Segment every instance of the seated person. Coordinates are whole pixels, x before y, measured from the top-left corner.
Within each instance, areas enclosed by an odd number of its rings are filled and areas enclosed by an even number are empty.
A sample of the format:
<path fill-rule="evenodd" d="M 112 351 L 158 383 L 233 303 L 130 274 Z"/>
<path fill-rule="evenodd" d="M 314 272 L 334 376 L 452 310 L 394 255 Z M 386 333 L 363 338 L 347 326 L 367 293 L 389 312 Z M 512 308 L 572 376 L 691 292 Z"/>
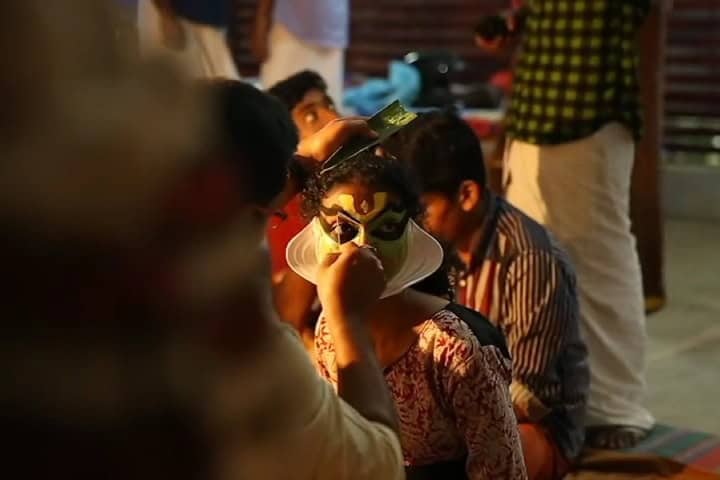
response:
<path fill-rule="evenodd" d="M 481 147 L 472 129 L 456 114 L 448 112 L 432 112 L 423 115 L 383 145 L 384 151 L 411 165 L 421 184 L 423 202 L 427 209 L 425 224 L 429 231 L 455 248 L 463 264 L 457 283 L 460 288 L 459 302 L 486 316 L 505 333 L 513 362 L 512 400 L 520 426 L 529 479 L 561 478 L 580 451 L 584 440 L 584 419 L 589 383 L 589 372 L 586 347 L 580 336 L 578 304 L 575 275 L 567 257 L 546 229 L 487 189 Z"/>
<path fill-rule="evenodd" d="M 313 328 L 317 316 L 315 287 L 288 269 L 285 254 L 287 242 L 304 228 L 306 223 L 300 212 L 301 196 L 297 194 L 286 206 L 282 217 L 276 216 L 271 222 L 267 235 L 270 247 L 274 282 L 275 302 L 281 318 L 295 326 L 302 336 L 308 348 L 312 349 Z M 330 122 L 339 118 L 332 100 L 328 95 L 326 82 L 314 71 L 305 70 L 295 74 L 271 87 L 267 92 L 283 103 L 290 113 L 301 139 L 305 139 L 314 134 Z"/>
<path fill-rule="evenodd" d="M 369 326 L 379 360 L 397 407 L 405 462 L 411 470 L 443 463 L 461 465 L 460 472 L 472 479 L 525 479 L 526 475 L 516 421 L 510 397 L 511 364 L 500 332 L 481 316 L 439 296 L 447 294 L 450 286 L 447 274 L 440 269 L 443 259 L 442 246 L 414 222 L 422 213 L 419 196 L 412 187 L 401 164 L 365 151 L 322 175 L 313 177 L 305 190 L 305 213 L 314 219 L 288 246 L 288 263 L 298 273 L 313 282 L 317 266 L 332 259 L 343 246 L 352 243 L 375 250 L 382 262 L 388 284 L 378 304 L 369 311 Z M 324 309 L 316 329 L 315 346 L 319 370 L 326 379 L 337 386 L 337 339 L 328 328 L 331 314 Z M 435 279 L 422 285 L 435 294 L 424 293 L 408 287 L 430 277 Z"/>
<path fill-rule="evenodd" d="M 268 93 L 278 99 L 287 107 L 298 130 L 300 138 L 304 139 L 314 134 L 331 121 L 339 118 L 333 101 L 328 95 L 326 83 L 318 73 L 310 70 L 304 70 L 293 75 L 269 88 Z"/>

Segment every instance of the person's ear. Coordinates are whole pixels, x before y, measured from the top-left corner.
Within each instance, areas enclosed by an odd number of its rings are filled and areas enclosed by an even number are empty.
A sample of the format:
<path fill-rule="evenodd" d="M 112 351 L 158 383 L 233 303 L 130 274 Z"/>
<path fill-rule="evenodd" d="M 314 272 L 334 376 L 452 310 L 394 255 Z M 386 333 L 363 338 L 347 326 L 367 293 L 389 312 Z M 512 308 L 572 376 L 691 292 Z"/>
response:
<path fill-rule="evenodd" d="M 480 206 L 483 196 L 483 187 L 478 184 L 478 183 L 471 180 L 465 180 L 460 185 L 458 189 L 457 200 L 459 206 L 462 211 L 467 212 L 473 211 Z"/>

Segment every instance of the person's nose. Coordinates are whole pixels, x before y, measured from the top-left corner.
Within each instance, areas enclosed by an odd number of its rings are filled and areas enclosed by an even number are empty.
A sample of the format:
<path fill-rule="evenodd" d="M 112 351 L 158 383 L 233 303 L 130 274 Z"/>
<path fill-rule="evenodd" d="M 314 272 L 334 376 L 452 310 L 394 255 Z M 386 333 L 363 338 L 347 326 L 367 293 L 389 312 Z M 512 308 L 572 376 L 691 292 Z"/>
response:
<path fill-rule="evenodd" d="M 355 243 L 359 246 L 366 246 L 370 245 L 370 241 L 369 236 L 365 228 L 361 227 L 355 240 Z"/>

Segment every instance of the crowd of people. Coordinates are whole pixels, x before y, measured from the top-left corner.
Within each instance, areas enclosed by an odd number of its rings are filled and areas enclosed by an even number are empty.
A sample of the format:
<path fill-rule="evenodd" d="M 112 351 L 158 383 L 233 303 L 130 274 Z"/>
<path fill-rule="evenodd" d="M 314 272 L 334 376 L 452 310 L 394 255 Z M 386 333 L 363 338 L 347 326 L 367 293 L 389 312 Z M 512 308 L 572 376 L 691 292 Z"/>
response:
<path fill-rule="evenodd" d="M 351 138 L 378 136 L 361 117 L 342 117 L 335 106 L 347 28 L 318 20 L 312 9 L 347 19 L 348 2 L 260 2 L 253 43 L 264 63 L 265 92 L 239 80 L 228 49 L 205 47 L 223 44 L 225 21 L 195 1 L 141 1 L 140 20 L 162 48 L 193 53 L 182 61 L 191 73 L 161 59 L 130 55 L 115 34 L 117 17 L 103 2 L 80 0 L 72 11 L 60 2 L 27 1 L 2 3 L 0 43 L 19 55 L 3 69 L 0 144 L 2 259 L 13 280 L 0 304 L 11 328 L 4 341 L 3 423 L 13 439 L 9 459 L 29 477 L 91 478 L 356 479 L 562 479 L 585 446 L 610 449 L 632 447 L 652 429 L 653 417 L 643 408 L 645 333 L 639 265 L 628 220 L 628 197 L 634 145 L 640 134 L 634 39 L 650 2 L 537 0 L 526 3 L 507 131 L 505 198 L 490 191 L 480 141 L 459 113 L 451 109 L 426 112 L 378 146 L 323 171 L 320 166 Z"/>

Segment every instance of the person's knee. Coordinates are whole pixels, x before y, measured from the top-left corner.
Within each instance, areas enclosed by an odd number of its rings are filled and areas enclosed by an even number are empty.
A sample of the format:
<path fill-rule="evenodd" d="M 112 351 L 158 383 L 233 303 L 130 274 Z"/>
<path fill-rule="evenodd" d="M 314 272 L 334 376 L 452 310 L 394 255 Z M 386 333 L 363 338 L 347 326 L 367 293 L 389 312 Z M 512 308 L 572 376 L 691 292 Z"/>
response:
<path fill-rule="evenodd" d="M 540 424 L 526 423 L 521 423 L 519 426 L 520 436 L 529 480 L 554 480 L 562 478 L 569 468 L 569 462 L 564 458 L 557 445 L 547 431 Z"/>

